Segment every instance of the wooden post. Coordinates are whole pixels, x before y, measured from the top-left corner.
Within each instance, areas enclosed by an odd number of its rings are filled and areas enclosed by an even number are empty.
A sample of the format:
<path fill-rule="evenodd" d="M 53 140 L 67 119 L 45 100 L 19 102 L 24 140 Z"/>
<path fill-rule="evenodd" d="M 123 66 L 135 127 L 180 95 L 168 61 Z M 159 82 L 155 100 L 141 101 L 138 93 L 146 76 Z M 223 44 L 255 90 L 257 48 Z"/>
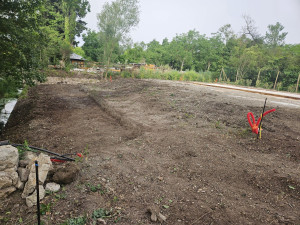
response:
<path fill-rule="evenodd" d="M 296 94 L 298 91 L 298 89 L 300 77 L 300 72 L 299 74 L 296 87 Z"/>
<path fill-rule="evenodd" d="M 274 85 L 273 89 L 277 88 L 276 87 L 278 78 L 280 71 L 278 69 L 278 71 Z"/>

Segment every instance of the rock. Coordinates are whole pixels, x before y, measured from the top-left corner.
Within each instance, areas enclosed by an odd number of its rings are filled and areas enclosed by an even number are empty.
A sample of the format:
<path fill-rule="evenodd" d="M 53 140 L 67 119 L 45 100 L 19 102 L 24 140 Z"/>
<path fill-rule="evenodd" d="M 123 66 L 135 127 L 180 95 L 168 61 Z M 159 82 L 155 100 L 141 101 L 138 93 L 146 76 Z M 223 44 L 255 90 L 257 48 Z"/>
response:
<path fill-rule="evenodd" d="M 167 218 L 165 217 L 167 216 L 165 216 L 160 213 L 158 214 L 158 218 L 161 222 L 165 222 Z"/>
<path fill-rule="evenodd" d="M 29 170 L 28 170 L 25 168 L 19 167 L 17 171 L 18 171 L 18 173 L 19 177 L 22 182 L 26 182 L 28 179 L 29 174 Z"/>
<path fill-rule="evenodd" d="M 39 182 L 39 184 L 43 184 L 47 177 L 48 172 L 51 167 L 52 167 L 52 163 L 49 156 L 41 153 L 36 160 L 38 161 Z M 22 198 L 26 198 L 29 195 L 35 190 L 36 182 L 36 176 L 35 169 L 36 171 L 34 160 L 29 164 L 28 163 L 27 169 L 30 168 L 29 177 L 28 175 L 28 180 L 25 185 L 22 195 Z"/>
<path fill-rule="evenodd" d="M 19 177 L 17 184 L 15 186 L 17 189 L 22 190 L 24 189 L 24 182 L 21 181 Z"/>
<path fill-rule="evenodd" d="M 107 224 L 105 220 L 101 218 L 98 218 L 97 220 L 97 224 L 100 224 L 98 225 L 102 224 L 106 225 Z"/>
<path fill-rule="evenodd" d="M 2 171 L 8 168 L 12 168 L 16 171 L 19 160 L 19 158 L 18 149 L 14 147 L 9 145 L 4 145 L 6 146 L 0 146 L 0 163 L 1 161 L 0 167 L 0 171 Z"/>
<path fill-rule="evenodd" d="M 16 189 L 14 186 L 11 186 L 0 190 L 0 199 L 7 197 L 7 196 L 17 190 Z"/>
<path fill-rule="evenodd" d="M 37 191 L 35 190 L 33 194 L 29 196 L 26 197 L 26 205 L 29 207 L 33 207 L 31 206 L 37 205 Z M 39 185 L 39 197 L 41 201 L 45 196 L 45 190 L 42 185 Z"/>
<path fill-rule="evenodd" d="M 31 160 L 28 159 L 24 160 L 25 159 L 19 161 L 19 167 L 25 168 L 30 162 Z"/>
<path fill-rule="evenodd" d="M 163 215 L 160 212 L 158 206 L 155 205 L 150 207 L 147 210 L 148 214 L 149 212 L 151 216 L 150 215 L 150 220 L 153 222 L 159 221 L 161 222 L 165 222 L 167 218 Z"/>
<path fill-rule="evenodd" d="M 68 184 L 74 181 L 79 171 L 79 167 L 74 163 L 65 163 L 63 166 L 63 167 L 58 168 L 54 173 L 52 180 L 57 183 L 60 184 Z"/>
<path fill-rule="evenodd" d="M 156 222 L 158 218 L 157 217 L 157 216 L 159 212 L 159 208 L 156 206 L 152 206 L 148 208 L 147 211 L 149 214 L 150 212 L 150 219 L 152 222 Z"/>
<path fill-rule="evenodd" d="M 2 171 L 0 171 L 0 189 L 3 189 L 8 187 L 13 186 L 13 184 L 12 180 L 8 175 L 6 172 Z"/>
<path fill-rule="evenodd" d="M 32 161 L 34 161 L 37 156 L 37 154 L 31 151 L 28 151 L 24 152 L 24 153 L 23 157 L 25 161 L 28 161 L 28 163 Z"/>
<path fill-rule="evenodd" d="M 55 183 L 47 183 L 45 189 L 46 191 L 55 192 L 59 191 L 60 189 L 60 185 Z"/>

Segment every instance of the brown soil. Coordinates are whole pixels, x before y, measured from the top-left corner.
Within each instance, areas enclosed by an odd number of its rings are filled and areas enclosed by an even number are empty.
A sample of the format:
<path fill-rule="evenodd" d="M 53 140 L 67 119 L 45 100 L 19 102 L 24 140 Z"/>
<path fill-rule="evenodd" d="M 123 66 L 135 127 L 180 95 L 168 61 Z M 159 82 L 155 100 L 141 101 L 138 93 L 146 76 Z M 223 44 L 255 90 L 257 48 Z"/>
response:
<path fill-rule="evenodd" d="M 276 111 L 266 116 L 263 122 L 262 140 L 257 140 L 255 134 L 251 133 L 246 117 L 248 112 L 252 111 L 256 117 L 261 113 L 265 96 L 251 93 L 207 87 L 181 82 L 126 79 L 119 79 L 112 82 L 102 82 L 94 84 L 71 84 L 65 83 L 39 85 L 30 89 L 28 97 L 18 102 L 1 139 L 8 139 L 12 142 L 23 143 L 26 139 L 32 146 L 43 147 L 58 153 L 81 152 L 87 156 L 84 163 L 77 162 L 81 167 L 80 173 L 74 182 L 66 186 L 57 194 L 48 195 L 42 202 L 46 205 L 50 203 L 49 212 L 41 218 L 48 224 L 60 224 L 70 218 L 86 215 L 90 216 L 95 209 L 103 208 L 111 211 L 111 217 L 105 219 L 108 224 L 152 224 L 147 208 L 151 207 L 159 207 L 160 212 L 168 218 L 163 224 L 300 224 L 300 108 L 289 107 L 300 103 L 296 101 L 269 97 L 266 110 L 276 107 Z M 32 224 L 36 221 L 35 208 L 28 209 L 17 191 L 1 204 L 0 215 L 7 224 L 17 224 L 21 217 L 24 224 Z"/>

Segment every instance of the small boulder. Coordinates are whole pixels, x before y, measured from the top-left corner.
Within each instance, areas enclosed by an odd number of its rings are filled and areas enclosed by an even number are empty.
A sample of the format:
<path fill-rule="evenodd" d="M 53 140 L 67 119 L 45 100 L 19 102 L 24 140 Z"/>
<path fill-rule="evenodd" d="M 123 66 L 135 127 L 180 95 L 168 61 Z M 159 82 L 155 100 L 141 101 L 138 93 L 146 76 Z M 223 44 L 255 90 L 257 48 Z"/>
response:
<path fill-rule="evenodd" d="M 48 172 L 51 167 L 52 167 L 52 163 L 49 156 L 41 153 L 36 160 L 38 161 L 38 166 L 39 180 L 39 184 L 43 184 L 47 177 Z M 26 198 L 29 195 L 35 190 L 36 182 L 36 175 L 35 170 L 36 170 L 34 161 L 35 159 L 27 166 L 27 169 L 30 168 L 30 172 L 29 174 L 27 183 L 26 183 L 22 194 L 22 198 Z"/>
<path fill-rule="evenodd" d="M 33 207 L 31 206 L 37 205 L 37 191 L 35 190 L 33 194 L 29 196 L 26 197 L 26 205 L 29 207 Z M 45 196 L 45 190 L 42 185 L 39 185 L 39 197 L 41 201 Z"/>
<path fill-rule="evenodd" d="M 24 182 L 26 182 L 28 179 L 29 174 L 29 170 L 28 170 L 25 168 L 19 167 L 18 169 L 18 173 L 21 181 Z"/>
<path fill-rule="evenodd" d="M 30 162 L 32 160 L 26 159 L 27 160 L 24 159 L 22 160 L 20 160 L 19 163 L 19 167 L 25 168 Z"/>
<path fill-rule="evenodd" d="M 79 168 L 76 164 L 72 163 L 66 163 L 61 167 L 57 168 L 57 169 L 54 173 L 52 180 L 56 183 L 61 184 L 68 184 L 74 181 L 79 172 Z"/>
<path fill-rule="evenodd" d="M 0 189 L 0 199 L 7 197 L 9 195 L 15 191 L 16 191 L 16 188 L 13 186 L 8 187 L 3 189 Z"/>
<path fill-rule="evenodd" d="M 53 183 L 47 183 L 45 189 L 47 191 L 54 192 L 58 192 L 60 189 L 60 185 L 52 182 Z"/>
<path fill-rule="evenodd" d="M 16 171 L 19 160 L 19 158 L 18 149 L 10 145 L 3 145 L 5 146 L 0 146 L 0 163 L 1 161 L 0 167 L 0 171 L 2 171 L 8 168 L 12 168 Z"/>

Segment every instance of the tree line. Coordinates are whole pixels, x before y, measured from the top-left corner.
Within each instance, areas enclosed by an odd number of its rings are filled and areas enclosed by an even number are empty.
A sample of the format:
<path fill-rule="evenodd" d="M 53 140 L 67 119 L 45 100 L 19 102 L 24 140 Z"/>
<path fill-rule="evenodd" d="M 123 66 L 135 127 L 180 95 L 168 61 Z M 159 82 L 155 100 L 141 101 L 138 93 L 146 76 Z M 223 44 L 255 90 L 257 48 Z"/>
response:
<path fill-rule="evenodd" d="M 172 40 L 164 39 L 161 43 L 155 40 L 148 43 L 125 43 L 125 45 L 115 45 L 113 49 L 111 58 L 112 62 L 125 64 L 130 63 L 143 63 L 154 64 L 158 66 L 168 67 L 175 70 L 182 71 L 211 72 L 212 79 L 217 79 L 228 82 L 233 82 L 243 85 L 249 85 L 267 88 L 275 88 L 279 90 L 295 91 L 297 81 L 300 71 L 300 44 L 285 44 L 285 39 L 288 34 L 284 30 L 284 26 L 279 22 L 268 26 L 265 35 L 260 35 L 254 21 L 250 16 L 244 15 L 245 24 L 242 28 L 240 34 L 236 34 L 233 30 L 230 24 L 224 25 L 209 37 L 195 30 L 191 30 L 186 33 L 176 35 Z M 91 60 L 105 63 L 103 59 L 104 53 L 103 47 L 104 43 L 101 39 L 101 31 L 98 32 L 89 30 L 83 37 L 84 43 L 82 47 L 87 58 Z"/>
<path fill-rule="evenodd" d="M 82 19 L 90 9 L 89 1 L 85 0 L 4 0 L 0 2 L 0 93 L 0 97 L 14 93 L 16 88 L 25 84 L 32 85 L 37 81 L 42 81 L 46 78 L 41 71 L 50 64 L 57 64 L 61 61 L 62 64 L 68 65 L 68 59 L 69 55 L 72 51 L 72 47 L 76 45 L 75 36 L 79 36 L 86 28 L 86 24 Z"/>

